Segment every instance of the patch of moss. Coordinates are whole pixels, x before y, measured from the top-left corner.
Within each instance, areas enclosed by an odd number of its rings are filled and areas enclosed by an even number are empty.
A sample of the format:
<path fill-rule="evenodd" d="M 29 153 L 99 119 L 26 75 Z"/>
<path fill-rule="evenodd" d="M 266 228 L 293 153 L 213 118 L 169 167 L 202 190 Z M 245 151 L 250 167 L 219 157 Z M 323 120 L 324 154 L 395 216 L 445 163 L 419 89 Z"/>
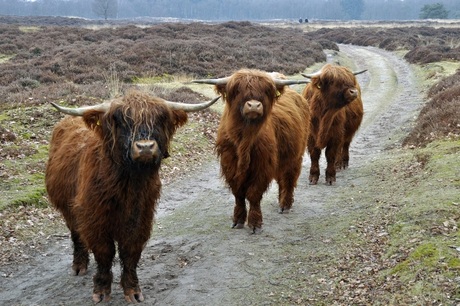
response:
<path fill-rule="evenodd" d="M 20 198 L 16 199 L 12 201 L 11 205 L 16 207 L 21 206 L 34 206 L 40 208 L 48 207 L 48 201 L 46 197 L 46 191 L 44 187 L 34 189 L 27 192 L 22 193 Z"/>
<path fill-rule="evenodd" d="M 449 268 L 454 269 L 460 269 L 460 258 L 456 257 L 455 257 L 448 259 L 447 263 Z"/>
<path fill-rule="evenodd" d="M 12 119 L 11 118 L 6 112 L 1 112 L 0 115 L 0 124 L 4 124 L 4 122 L 6 122 Z M 1 63 L 1 58 L 0 61 Z"/>
<path fill-rule="evenodd" d="M 458 270 L 460 267 L 460 259 L 454 255 L 457 255 L 450 251 L 449 247 L 436 240 L 435 240 L 422 243 L 411 252 L 407 259 L 397 265 L 391 270 L 390 274 L 398 274 L 403 279 L 408 281 L 416 278 L 416 275 L 422 271 L 428 272 L 429 273 L 435 271 L 441 271 Z"/>

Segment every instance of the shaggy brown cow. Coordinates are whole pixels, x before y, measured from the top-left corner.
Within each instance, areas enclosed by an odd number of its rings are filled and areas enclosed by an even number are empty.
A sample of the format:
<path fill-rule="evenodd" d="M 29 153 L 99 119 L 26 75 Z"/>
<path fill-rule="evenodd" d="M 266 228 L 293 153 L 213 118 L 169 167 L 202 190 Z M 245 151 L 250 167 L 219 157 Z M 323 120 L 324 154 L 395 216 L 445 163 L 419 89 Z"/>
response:
<path fill-rule="evenodd" d="M 136 270 L 143 248 L 150 236 L 156 205 L 160 195 L 161 183 L 159 176 L 159 170 L 162 159 L 168 156 L 168 150 L 171 139 L 177 128 L 185 124 L 187 120 L 186 111 L 195 111 L 208 107 L 218 99 L 202 104 L 185 104 L 166 101 L 134 91 L 124 97 L 98 105 L 76 109 L 66 108 L 53 104 L 59 111 L 72 115 L 64 117 L 55 127 L 52 136 L 46 172 L 46 186 L 50 201 L 62 214 L 70 231 L 74 249 L 72 269 L 76 275 L 86 274 L 89 261 L 89 249 L 93 252 L 97 265 L 97 271 L 94 277 L 93 301 L 97 302 L 110 299 L 112 276 L 111 268 L 116 251 L 116 242 L 122 267 L 121 282 L 125 298 L 129 302 L 140 302 L 144 299 L 140 289 Z"/>
<path fill-rule="evenodd" d="M 356 79 L 355 75 L 366 71 L 352 72 L 348 68 L 326 64 L 319 72 L 311 75 L 303 75 L 311 79 L 311 83 L 307 84 L 302 94 L 307 100 L 309 104 L 311 117 L 310 126 L 310 132 L 307 145 L 311 160 L 310 174 L 309 179 L 311 184 L 317 184 L 320 175 L 319 162 L 322 148 L 326 148 L 325 153 L 327 162 L 326 175 L 326 183 L 332 185 L 336 180 L 336 168 L 339 169 L 348 167 L 349 161 L 349 147 L 352 140 L 361 123 L 363 116 L 363 105 L 361 99 L 361 94 L 360 87 Z"/>
<path fill-rule="evenodd" d="M 256 233 L 260 232 L 263 222 L 260 204 L 263 195 L 274 178 L 278 182 L 279 188 L 279 202 L 280 212 L 288 212 L 294 201 L 293 193 L 301 170 L 302 158 L 305 151 L 308 132 L 308 126 L 304 123 L 309 121 L 309 112 L 307 103 L 302 96 L 285 85 L 298 84 L 297 80 L 275 79 L 275 74 L 270 74 L 257 70 L 243 69 L 226 78 L 210 80 L 198 80 L 194 82 L 216 84 L 215 90 L 223 96 L 226 103 L 218 130 L 216 145 L 216 151 L 220 159 L 221 171 L 235 198 L 235 203 L 232 228 L 243 228 L 247 218 L 248 226 Z M 246 206 L 246 198 L 249 202 L 249 215 Z M 302 83 L 308 82 L 302 79 Z"/>

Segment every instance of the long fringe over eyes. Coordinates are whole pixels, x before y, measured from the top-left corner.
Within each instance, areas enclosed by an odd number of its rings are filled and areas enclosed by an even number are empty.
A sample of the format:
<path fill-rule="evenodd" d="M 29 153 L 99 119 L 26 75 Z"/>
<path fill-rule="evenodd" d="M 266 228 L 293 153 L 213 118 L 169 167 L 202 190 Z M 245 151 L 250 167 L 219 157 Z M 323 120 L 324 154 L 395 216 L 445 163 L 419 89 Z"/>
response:
<path fill-rule="evenodd" d="M 117 141 L 115 132 L 116 128 L 116 124 L 122 124 L 131 128 L 130 135 L 130 142 L 133 143 L 140 132 L 139 128 L 146 129 L 145 133 L 150 136 L 154 131 L 156 129 L 162 130 L 166 128 L 165 126 L 155 126 L 155 122 L 164 122 L 166 118 L 161 118 L 166 116 L 169 112 L 167 105 L 161 100 L 140 92 L 133 92 L 128 93 L 121 101 L 114 101 L 105 116 L 108 123 L 107 127 L 110 131 L 112 139 L 112 152 L 115 148 L 115 145 Z M 121 119 L 124 121 L 116 123 L 112 118 L 117 111 L 121 111 Z M 169 143 L 169 133 L 164 133 L 166 142 Z M 130 154 L 127 151 L 126 154 Z"/>

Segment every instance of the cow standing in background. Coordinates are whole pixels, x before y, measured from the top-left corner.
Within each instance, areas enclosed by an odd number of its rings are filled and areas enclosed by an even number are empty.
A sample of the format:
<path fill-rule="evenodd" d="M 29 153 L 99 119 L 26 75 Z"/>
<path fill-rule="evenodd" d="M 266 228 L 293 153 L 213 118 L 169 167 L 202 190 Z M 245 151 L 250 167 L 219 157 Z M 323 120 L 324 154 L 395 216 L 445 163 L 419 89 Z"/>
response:
<path fill-rule="evenodd" d="M 356 79 L 355 75 L 366 71 L 352 72 L 348 68 L 326 64 L 320 71 L 314 74 L 304 76 L 311 79 L 311 83 L 307 84 L 302 94 L 307 100 L 309 104 L 311 117 L 310 126 L 310 132 L 307 145 L 311 160 L 310 174 L 309 179 L 311 184 L 317 184 L 320 175 L 319 162 L 322 149 L 326 148 L 325 153 L 327 162 L 326 175 L 326 184 L 331 185 L 336 181 L 336 169 L 347 168 L 349 163 L 349 148 L 355 133 L 358 129 L 361 123 L 363 116 L 363 107 L 360 87 Z"/>
<path fill-rule="evenodd" d="M 274 178 L 278 182 L 279 188 L 279 206 L 280 212 L 287 212 L 291 209 L 294 199 L 294 190 L 301 171 L 302 158 L 305 151 L 308 132 L 309 110 L 305 98 L 285 85 L 296 84 L 300 81 L 275 78 L 277 74 L 271 74 L 257 70 L 242 69 L 229 77 L 218 79 L 193 81 L 200 83 L 214 84 L 216 92 L 221 94 L 226 103 L 218 130 L 215 149 L 220 159 L 221 171 L 235 198 L 235 202 L 232 228 L 243 228 L 246 221 L 254 234 L 261 231 L 263 220 L 260 204 L 263 195 Z M 249 202 L 249 214 L 246 207 L 246 198 Z M 306 83 L 308 80 L 301 80 L 300 83 Z"/>
<path fill-rule="evenodd" d="M 187 120 L 186 111 L 195 111 L 208 107 L 218 99 L 203 104 L 188 104 L 169 102 L 149 96 L 141 92 L 133 91 L 124 97 L 98 105 L 75 109 L 63 107 L 53 104 L 59 111 L 71 115 L 63 118 L 54 128 L 51 141 L 45 179 L 47 191 L 52 205 L 61 212 L 71 233 L 74 248 L 72 269 L 76 275 L 82 275 L 86 273 L 89 261 L 89 249 L 93 252 L 97 265 L 97 270 L 94 276 L 93 300 L 97 302 L 109 300 L 113 275 L 111 271 L 117 243 L 121 266 L 121 283 L 126 301 L 136 303 L 144 300 L 139 284 L 136 269 L 143 249 L 150 236 L 157 201 L 160 196 L 161 185 L 159 170 L 162 159 L 169 156 L 168 151 L 171 139 L 177 128 L 185 124 Z"/>

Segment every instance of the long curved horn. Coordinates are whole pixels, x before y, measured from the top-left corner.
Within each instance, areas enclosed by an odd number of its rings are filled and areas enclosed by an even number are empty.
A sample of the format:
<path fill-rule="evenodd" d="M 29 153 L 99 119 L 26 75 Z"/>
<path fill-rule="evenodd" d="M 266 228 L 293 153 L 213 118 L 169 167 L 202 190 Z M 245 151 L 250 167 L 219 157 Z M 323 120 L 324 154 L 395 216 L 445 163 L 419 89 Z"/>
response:
<path fill-rule="evenodd" d="M 89 110 L 95 110 L 105 112 L 108 110 L 112 101 L 107 101 L 100 104 L 95 105 L 91 106 L 87 106 L 75 108 L 70 108 L 61 106 L 53 102 L 50 102 L 57 110 L 63 113 L 74 116 L 83 116 L 84 113 Z"/>
<path fill-rule="evenodd" d="M 229 81 L 230 77 L 223 77 L 225 78 L 211 79 L 206 79 L 192 80 L 193 83 L 212 84 L 215 85 L 225 85 Z"/>
<path fill-rule="evenodd" d="M 301 73 L 302 76 L 306 78 L 311 78 L 317 76 L 321 74 L 321 70 L 319 71 L 318 71 L 314 73 L 309 74 Z"/>
<path fill-rule="evenodd" d="M 167 101 L 165 100 L 166 103 L 171 109 L 176 110 L 182 110 L 186 112 L 193 112 L 205 109 L 215 103 L 221 96 L 219 96 L 210 101 L 198 104 L 192 104 L 176 102 Z"/>
<path fill-rule="evenodd" d="M 321 74 L 321 70 L 311 74 L 307 74 L 301 73 L 301 75 L 307 78 L 311 78 Z M 356 75 L 363 73 L 367 71 L 367 69 L 363 69 L 365 70 L 356 71 L 355 73 L 354 71 L 352 72 L 355 76 Z"/>
<path fill-rule="evenodd" d="M 296 84 L 305 84 L 310 82 L 310 80 L 306 79 L 301 80 L 297 80 L 279 79 L 273 79 L 273 80 L 277 86 L 284 86 Z"/>
<path fill-rule="evenodd" d="M 367 69 L 363 69 L 365 70 L 356 71 L 358 72 L 353 72 L 354 75 L 357 75 L 363 73 L 367 71 Z"/>

